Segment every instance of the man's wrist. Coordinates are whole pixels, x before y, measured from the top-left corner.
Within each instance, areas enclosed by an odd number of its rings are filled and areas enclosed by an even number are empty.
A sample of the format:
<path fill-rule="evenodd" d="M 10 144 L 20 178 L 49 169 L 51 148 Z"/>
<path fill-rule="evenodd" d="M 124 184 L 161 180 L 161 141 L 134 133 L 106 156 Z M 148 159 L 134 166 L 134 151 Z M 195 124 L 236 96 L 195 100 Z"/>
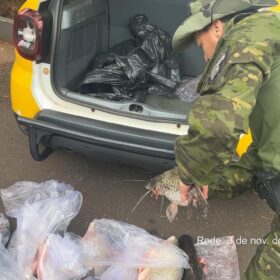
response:
<path fill-rule="evenodd" d="M 181 173 L 180 168 L 178 168 L 178 174 L 181 182 L 184 184 L 189 186 L 194 184 L 190 179 L 185 176 L 183 176 L 182 171 Z"/>

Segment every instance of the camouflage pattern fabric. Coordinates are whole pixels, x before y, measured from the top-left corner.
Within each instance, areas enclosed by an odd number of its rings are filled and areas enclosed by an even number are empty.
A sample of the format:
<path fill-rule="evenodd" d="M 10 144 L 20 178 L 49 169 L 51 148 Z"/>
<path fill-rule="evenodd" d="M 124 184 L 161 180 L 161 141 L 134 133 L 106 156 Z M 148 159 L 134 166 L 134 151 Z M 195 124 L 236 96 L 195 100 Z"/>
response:
<path fill-rule="evenodd" d="M 280 257 L 280 220 L 279 216 L 275 216 L 274 220 L 272 224 L 272 229 L 270 233 L 265 237 L 266 243 L 259 246 L 255 255 L 251 261 L 246 271 L 242 276 L 242 280 L 278 280 L 280 276 L 280 267 L 279 263 Z"/>
<path fill-rule="evenodd" d="M 178 137 L 175 144 L 176 161 L 179 168 L 180 179 L 186 184 L 194 183 L 199 186 L 209 185 L 209 196 L 217 196 L 228 199 L 243 190 L 249 188 L 253 170 L 260 169 L 280 171 L 280 112 L 279 108 L 280 100 L 280 20 L 279 16 L 272 12 L 258 12 L 240 19 L 238 15 L 224 25 L 225 34 L 219 42 L 214 56 L 207 66 L 198 87 L 198 92 L 201 96 L 196 101 L 188 117 L 189 130 L 188 135 Z M 235 151 L 240 135 L 247 132 L 251 129 L 253 141 L 252 145 L 241 159 L 236 158 Z"/>
<path fill-rule="evenodd" d="M 183 50 L 191 45 L 193 40 L 192 36 L 194 32 L 201 30 L 215 20 L 220 19 L 226 16 L 234 14 L 241 13 L 245 11 L 252 10 L 256 11 L 258 9 L 277 5 L 276 0 L 220 0 L 190 0 L 187 7 L 188 15 L 187 19 L 178 27 L 173 36 L 172 44 L 174 49 L 179 52 Z"/>

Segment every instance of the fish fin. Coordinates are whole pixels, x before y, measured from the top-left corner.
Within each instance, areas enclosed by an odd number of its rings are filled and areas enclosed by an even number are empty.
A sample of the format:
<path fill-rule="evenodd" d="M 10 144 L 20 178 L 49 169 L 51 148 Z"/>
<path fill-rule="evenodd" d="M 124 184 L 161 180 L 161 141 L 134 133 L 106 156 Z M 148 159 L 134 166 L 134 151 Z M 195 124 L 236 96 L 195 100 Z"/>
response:
<path fill-rule="evenodd" d="M 207 199 L 204 196 L 200 188 L 198 187 L 196 187 L 198 192 L 198 194 L 200 198 L 197 198 L 197 207 L 201 212 L 204 217 L 207 217 L 209 204 L 208 203 Z"/>
<path fill-rule="evenodd" d="M 139 205 L 151 191 L 152 190 L 148 190 L 145 194 L 144 192 L 144 195 L 141 196 L 139 200 L 136 204 L 131 211 L 131 215 Z"/>
<path fill-rule="evenodd" d="M 194 185 L 191 189 L 189 193 L 189 207 L 187 207 L 187 215 L 188 219 L 189 219 L 192 213 L 193 208 L 195 208 L 199 209 L 203 216 L 206 217 L 208 212 L 208 207 L 209 205 L 207 200 L 204 196 L 199 186 Z"/>
<path fill-rule="evenodd" d="M 137 280 L 145 280 L 149 279 L 148 280 L 152 279 L 153 273 L 153 269 L 149 267 L 140 267 L 140 269 L 138 271 Z"/>
<path fill-rule="evenodd" d="M 171 236 L 164 241 L 168 242 L 170 244 L 174 245 L 178 247 L 178 240 L 175 236 Z"/>
<path fill-rule="evenodd" d="M 171 203 L 167 206 L 166 211 L 166 215 L 170 223 L 172 223 L 175 219 L 176 216 L 178 212 L 178 205 L 174 203 Z"/>

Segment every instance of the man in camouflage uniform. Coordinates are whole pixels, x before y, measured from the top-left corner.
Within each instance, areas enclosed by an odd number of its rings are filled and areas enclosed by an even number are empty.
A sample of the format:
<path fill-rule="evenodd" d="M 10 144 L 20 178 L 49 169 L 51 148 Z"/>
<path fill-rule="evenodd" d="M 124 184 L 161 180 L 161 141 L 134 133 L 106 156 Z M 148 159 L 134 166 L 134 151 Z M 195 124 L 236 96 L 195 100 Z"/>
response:
<path fill-rule="evenodd" d="M 200 186 L 206 196 L 213 197 L 229 198 L 251 187 L 254 174 L 259 171 L 270 171 L 280 173 L 280 15 L 270 11 L 257 11 L 262 7 L 275 5 L 274 1 L 256 0 L 194 0 L 189 5 L 190 16 L 177 28 L 173 38 L 173 46 L 175 50 L 180 51 L 184 50 L 194 42 L 202 48 L 207 65 L 197 89 L 200 96 L 193 107 L 188 117 L 189 128 L 188 135 L 179 137 L 175 144 L 175 153 L 181 181 L 180 188 L 182 198 L 187 199 L 189 189 L 192 184 Z M 245 274 L 243 279 L 280 279 L 280 243 L 274 245 L 272 241 L 275 237 L 280 240 L 280 229 L 278 215 L 272 231 L 266 236 L 267 244 L 259 247 Z M 253 141 L 246 153 L 238 160 L 235 155 L 235 150 L 241 134 L 246 133 L 251 130 Z"/>

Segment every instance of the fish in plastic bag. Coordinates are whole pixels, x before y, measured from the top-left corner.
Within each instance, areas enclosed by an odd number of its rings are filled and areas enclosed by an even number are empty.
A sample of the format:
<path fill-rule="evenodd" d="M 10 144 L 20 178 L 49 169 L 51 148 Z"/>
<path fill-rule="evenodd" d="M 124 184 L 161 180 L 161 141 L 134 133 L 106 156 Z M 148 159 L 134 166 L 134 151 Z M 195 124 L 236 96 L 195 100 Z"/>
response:
<path fill-rule="evenodd" d="M 99 254 L 97 258 L 104 262 L 95 266 L 95 274 L 96 276 L 100 276 L 103 272 L 109 268 L 109 264 L 104 261 L 110 259 L 112 254 L 110 240 L 104 235 L 98 231 L 98 222 L 94 220 L 95 221 L 91 222 L 83 238 L 87 241 L 94 246 L 96 246 L 96 250 L 97 250 Z"/>
<path fill-rule="evenodd" d="M 207 280 L 240 280 L 238 259 L 235 241 L 233 236 L 224 236 L 226 237 L 216 238 L 214 242 L 200 242 L 195 244 L 196 249 L 199 256 L 205 259 L 206 263 Z"/>
<path fill-rule="evenodd" d="M 160 275 L 158 272 L 162 271 L 162 275 L 169 271 L 171 279 L 176 280 L 182 275 L 184 269 L 189 269 L 188 256 L 180 249 L 171 242 L 165 241 L 148 233 L 147 231 L 138 227 L 114 220 L 103 219 L 99 220 L 94 220 L 90 226 L 84 238 L 93 242 L 98 242 L 102 248 L 103 252 L 95 262 L 97 267 L 101 266 L 104 271 L 101 275 L 96 274 L 101 280 L 114 279 L 118 280 L 125 279 L 149 279 L 143 276 L 145 272 L 149 274 Z M 129 273 L 133 277 L 134 274 L 139 278 L 122 278 Z"/>
<path fill-rule="evenodd" d="M 1 197 L 7 214 L 17 219 L 17 232 L 16 236 L 17 242 L 17 261 L 24 279 L 31 279 L 36 272 L 38 264 L 38 260 L 46 240 L 49 234 L 59 232 L 64 234 L 70 222 L 78 213 L 82 204 L 82 196 L 80 192 L 75 191 L 71 186 L 52 180 L 39 184 L 32 182 L 19 182 L 6 189 L 1 189 Z M 33 229 L 36 224 L 36 230 Z"/>
<path fill-rule="evenodd" d="M 131 280 L 181 280 L 183 276 L 184 272 L 184 268 L 180 267 L 169 266 L 163 267 L 143 266 L 138 267 L 140 268 L 130 267 L 125 267 L 121 264 L 117 265 L 113 265 L 110 267 L 101 275 L 100 280 L 118 280 L 122 279 Z M 168 246 L 164 247 L 159 248 L 152 248 L 147 252 L 145 257 L 148 259 L 150 258 L 153 259 L 157 258 L 159 261 L 164 258 L 166 263 L 170 260 L 170 263 L 174 263 L 174 258 L 176 259 L 177 257 Z M 165 242 L 177 246 L 177 239 L 173 236 L 162 242 Z M 130 256 L 125 254 L 120 260 Z"/>
<path fill-rule="evenodd" d="M 37 271 L 37 277 L 41 280 L 50 280 L 48 279 L 56 280 L 79 279 L 83 279 L 88 276 L 94 276 L 95 274 L 93 266 L 94 260 L 98 253 L 94 246 L 78 235 L 71 233 L 66 233 L 63 237 L 57 234 L 50 234 L 45 243 L 41 254 Z"/>
<path fill-rule="evenodd" d="M 181 269 L 176 268 L 178 267 L 174 267 L 170 266 L 172 267 L 161 268 L 141 267 L 138 271 L 138 275 L 137 280 L 144 280 L 148 279 L 155 280 L 181 280 L 183 276 L 185 270 Z M 165 247 L 167 248 L 162 248 L 154 250 L 149 251 L 148 256 L 155 255 L 153 256 L 160 258 L 164 258 L 162 257 L 172 260 L 175 256 L 171 253 L 169 252 L 169 248 Z M 169 238 L 165 241 L 176 246 L 178 246 L 178 240 L 173 236 Z"/>

